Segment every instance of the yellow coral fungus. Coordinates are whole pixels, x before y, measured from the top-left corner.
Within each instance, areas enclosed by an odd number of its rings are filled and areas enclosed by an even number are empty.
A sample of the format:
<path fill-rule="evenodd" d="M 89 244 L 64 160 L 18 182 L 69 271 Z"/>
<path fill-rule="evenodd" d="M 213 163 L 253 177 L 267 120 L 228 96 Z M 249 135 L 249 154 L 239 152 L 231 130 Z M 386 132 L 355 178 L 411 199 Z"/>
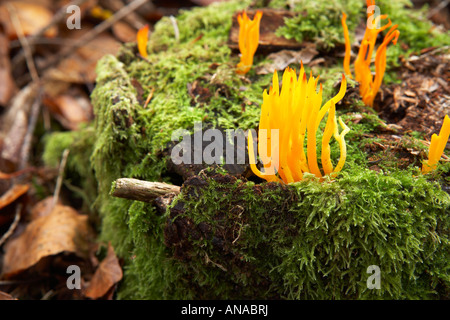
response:
<path fill-rule="evenodd" d="M 258 10 L 253 19 L 251 21 L 244 10 L 243 15 L 239 14 L 237 18 L 240 27 L 239 30 L 239 44 L 238 42 L 240 53 L 241 51 L 240 63 L 238 63 L 236 72 L 239 74 L 246 74 L 250 69 L 253 64 L 253 58 L 258 46 L 259 38 L 260 21 L 262 17 L 262 12 Z"/>
<path fill-rule="evenodd" d="M 264 90 L 259 127 L 258 141 L 258 152 L 264 167 L 263 173 L 256 166 L 255 153 L 253 145 L 253 134 L 249 132 L 248 140 L 250 164 L 253 172 L 258 176 L 268 181 L 274 181 L 290 183 L 302 180 L 304 171 L 311 173 L 318 177 L 323 177 L 317 161 L 316 138 L 316 133 L 322 120 L 328 111 L 328 117 L 322 140 L 322 152 L 321 156 L 322 168 L 325 175 L 338 172 L 342 169 L 346 156 L 346 148 L 344 136 L 350 130 L 339 117 L 339 122 L 344 131 L 339 133 L 335 112 L 335 104 L 341 100 L 345 95 L 347 83 L 343 74 L 339 93 L 322 106 L 322 84 L 317 92 L 318 78 L 314 78 L 311 73 L 308 81 L 302 64 L 298 79 L 295 70 L 288 67 L 284 72 L 282 80 L 282 87 L 280 91 L 276 70 L 273 76 L 273 84 L 268 93 Z M 341 154 L 338 164 L 333 168 L 330 153 L 330 140 L 333 135 L 339 144 Z M 306 139 L 306 153 L 304 146 Z"/>
<path fill-rule="evenodd" d="M 386 50 L 388 45 L 391 41 L 395 45 L 400 33 L 397 29 L 397 25 L 392 26 L 390 19 L 387 24 L 381 27 L 378 26 L 382 19 L 386 19 L 387 15 L 375 16 L 375 9 L 367 14 L 367 27 L 356 59 L 354 63 L 355 69 L 355 80 L 360 83 L 360 94 L 364 103 L 369 106 L 373 107 L 373 102 L 382 82 L 384 76 L 386 65 Z M 344 30 L 345 46 L 344 70 L 347 75 L 351 77 L 350 64 L 350 43 L 346 21 L 346 16 L 344 12 L 341 22 Z M 377 49 L 375 57 L 375 76 L 372 76 L 370 66 L 375 44 L 378 34 L 391 26 L 387 34 L 386 34 L 382 43 Z M 369 9 L 376 4 L 374 0 L 365 0 Z"/>
<path fill-rule="evenodd" d="M 438 161 L 439 161 L 444 151 L 446 145 L 449 139 L 450 133 L 450 119 L 448 115 L 446 115 L 443 122 L 439 135 L 433 134 L 431 140 L 428 156 L 428 160 L 425 160 L 422 167 L 422 173 L 425 174 L 431 171 L 436 169 Z"/>
<path fill-rule="evenodd" d="M 140 54 L 143 58 L 147 58 L 148 56 L 147 47 L 149 31 L 149 25 L 145 25 L 145 26 L 138 30 L 137 35 L 137 40 L 138 50 Z"/>

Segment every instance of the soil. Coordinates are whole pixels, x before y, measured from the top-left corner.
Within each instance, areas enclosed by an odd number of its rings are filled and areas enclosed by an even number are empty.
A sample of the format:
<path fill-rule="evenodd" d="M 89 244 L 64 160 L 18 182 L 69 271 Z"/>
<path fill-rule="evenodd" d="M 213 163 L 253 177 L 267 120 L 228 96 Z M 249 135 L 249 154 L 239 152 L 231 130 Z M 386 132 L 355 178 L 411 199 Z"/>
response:
<path fill-rule="evenodd" d="M 401 127 L 401 131 L 405 132 L 410 131 L 417 131 L 423 133 L 428 140 L 433 133 L 438 133 L 440 129 L 445 115 L 450 113 L 450 61 L 449 48 L 442 48 L 436 49 L 430 48 L 421 53 L 419 56 L 412 56 L 407 60 L 402 61 L 402 64 L 398 71 L 399 79 L 400 83 L 387 86 L 382 86 L 382 89 L 375 102 L 375 109 L 379 111 L 380 117 L 388 123 L 395 124 Z"/>

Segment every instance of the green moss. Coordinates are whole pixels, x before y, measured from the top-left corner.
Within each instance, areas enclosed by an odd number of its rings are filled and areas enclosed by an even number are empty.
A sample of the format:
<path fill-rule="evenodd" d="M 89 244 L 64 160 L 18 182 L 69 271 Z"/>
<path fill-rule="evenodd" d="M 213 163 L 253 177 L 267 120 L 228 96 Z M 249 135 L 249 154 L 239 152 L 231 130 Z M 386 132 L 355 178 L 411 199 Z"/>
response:
<path fill-rule="evenodd" d="M 389 176 L 381 175 L 369 170 L 341 174 L 338 180 L 324 183 L 312 178 L 290 185 L 287 190 L 274 183 L 256 186 L 252 183 L 224 179 L 221 175 L 202 177 L 203 183 L 188 184 L 171 208 L 183 207 L 184 213 L 171 218 L 172 223 L 179 226 L 190 220 L 194 223 L 183 234 L 187 234 L 185 241 L 176 242 L 173 246 L 182 245 L 185 252 L 184 274 L 194 277 L 199 297 L 222 298 L 260 298 L 281 297 L 289 299 L 362 299 L 395 298 L 421 299 L 445 297 L 446 291 L 437 292 L 443 286 L 448 288 L 449 278 L 447 273 L 449 253 L 447 232 L 449 221 L 450 197 L 435 184 L 429 184 L 423 176 L 414 177 L 408 172 L 398 172 Z M 381 270 L 381 290 L 367 290 L 367 267 L 377 265 Z M 205 257 L 214 263 L 205 263 Z"/>
<path fill-rule="evenodd" d="M 65 186 L 69 188 L 73 194 L 82 199 L 84 204 L 83 208 L 85 212 L 91 212 L 93 204 L 96 198 L 97 193 L 96 182 L 93 171 L 90 164 L 89 159 L 92 152 L 92 147 L 94 143 L 95 135 L 93 128 L 85 128 L 84 130 L 65 132 L 57 132 L 43 137 L 44 151 L 42 158 L 46 166 L 57 168 L 60 164 L 62 155 L 65 149 L 69 150 L 65 171 Z"/>
<path fill-rule="evenodd" d="M 123 288 L 119 296 L 123 298 L 189 298 L 189 283 L 178 275 L 176 262 L 172 259 L 169 251 L 162 245 L 161 230 L 164 218 L 156 217 L 152 206 L 120 199 L 111 198 L 109 194 L 112 182 L 119 177 L 133 177 L 154 181 L 164 180 L 165 161 L 159 155 L 170 140 L 173 131 L 181 128 L 192 129 L 195 121 L 203 121 L 225 127 L 256 126 L 258 108 L 256 104 L 246 110 L 253 109 L 253 113 L 244 113 L 241 104 L 249 98 L 239 91 L 243 80 L 236 77 L 232 71 L 238 59 L 230 59 L 231 51 L 226 45 L 232 15 L 236 9 L 245 8 L 246 2 L 220 4 L 221 10 L 214 6 L 190 11 L 176 18 L 180 34 L 179 40 L 174 40 L 172 23 L 165 18 L 158 24 L 149 44 L 150 54 L 147 61 L 133 58 L 134 52 L 130 46 L 125 46 L 117 57 L 105 56 L 97 66 L 97 86 L 92 96 L 96 117 L 96 138 L 91 158 L 91 163 L 97 177 L 99 193 L 97 204 L 102 217 L 101 240 L 111 241 L 117 253 L 127 261 Z M 212 90 L 213 95 L 207 104 L 192 103 L 186 87 L 196 81 Z M 154 90 L 152 99 L 146 108 L 139 104 L 136 89 L 132 82 L 137 80 L 144 91 L 143 100 Z M 220 84 L 224 92 L 213 94 L 219 89 L 214 83 Z M 219 66 L 214 70 L 209 67 L 215 62 Z M 193 42 L 201 33 L 203 37 Z M 215 81 L 209 81 L 215 73 Z"/>
<path fill-rule="evenodd" d="M 399 42 L 407 45 L 409 53 L 413 52 L 418 53 L 422 49 L 437 46 L 445 46 L 450 44 L 449 31 L 440 30 L 434 26 L 426 17 L 427 13 L 427 7 L 413 11 L 411 1 L 407 0 L 394 1 L 380 0 L 376 2 L 380 8 L 382 14 L 388 14 L 388 18 L 392 21 L 393 24 L 398 24 L 398 29 L 400 32 Z M 387 54 L 388 59 L 388 63 L 396 63 L 396 59 L 399 54 L 405 54 L 404 49 L 400 46 L 391 46 L 397 49 L 390 49 Z"/>
<path fill-rule="evenodd" d="M 295 17 L 285 19 L 285 26 L 280 27 L 277 31 L 277 35 L 285 37 L 289 39 L 293 38 L 300 43 L 305 40 L 312 41 L 321 49 L 328 49 L 334 47 L 336 43 L 343 43 L 343 35 L 341 23 L 342 12 L 346 13 L 348 17 L 347 22 L 350 32 L 354 31 L 361 18 L 363 17 L 363 1 L 356 0 L 346 1 L 341 0 L 337 1 L 321 1 L 307 0 L 309 1 L 293 2 L 291 10 L 299 14 Z M 271 6 L 276 8 L 282 6 L 290 7 L 290 1 L 280 0 L 275 1 L 271 1 Z"/>
<path fill-rule="evenodd" d="M 343 33 L 341 24 L 342 12 L 348 14 L 347 23 L 351 37 L 357 25 L 366 17 L 365 12 L 366 7 L 363 1 L 356 0 L 350 1 L 336 1 L 332 2 L 322 1 L 308 1 L 294 2 L 291 6 L 290 1 L 282 0 L 271 1 L 270 6 L 291 8 L 294 12 L 299 12 L 299 15 L 293 18 L 286 19 L 285 25 L 277 31 L 278 35 L 288 38 L 293 38 L 300 42 L 307 40 L 313 41 L 321 48 L 328 49 L 338 43 L 344 43 Z M 399 41 L 408 47 L 408 53 L 414 52 L 418 53 L 423 48 L 446 45 L 450 44 L 450 38 L 448 32 L 438 31 L 426 17 L 426 7 L 419 10 L 413 10 L 411 2 L 407 0 L 395 1 L 379 0 L 375 3 L 381 9 L 381 14 L 387 14 L 393 23 L 398 25 L 398 29 L 401 34 Z M 388 64 L 397 64 L 398 55 L 405 54 L 405 50 L 399 45 L 387 50 Z"/>

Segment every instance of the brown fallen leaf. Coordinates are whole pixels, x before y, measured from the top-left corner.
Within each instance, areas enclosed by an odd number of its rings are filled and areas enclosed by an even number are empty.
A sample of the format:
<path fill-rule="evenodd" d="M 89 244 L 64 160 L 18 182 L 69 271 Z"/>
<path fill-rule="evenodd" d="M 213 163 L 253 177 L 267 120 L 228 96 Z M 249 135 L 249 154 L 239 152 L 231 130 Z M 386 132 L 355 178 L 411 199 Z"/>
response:
<path fill-rule="evenodd" d="M 0 197 L 0 210 L 7 206 L 13 202 L 28 191 L 29 189 L 29 185 L 17 184 L 19 185 L 14 185 L 4 194 Z"/>
<path fill-rule="evenodd" d="M 53 16 L 53 13 L 43 5 L 19 1 L 5 1 L 0 6 L 0 23 L 4 25 L 5 31 L 9 39 L 17 39 L 17 33 L 11 20 L 7 5 L 11 5 L 20 23 L 25 36 L 32 35 L 36 33 L 49 24 Z M 45 32 L 43 36 L 50 37 L 55 37 L 57 34 L 57 27 L 52 27 Z"/>
<path fill-rule="evenodd" d="M 308 46 L 300 51 L 284 50 L 268 55 L 267 58 L 271 60 L 267 63 L 256 68 L 255 70 L 257 74 L 266 74 L 273 73 L 275 69 L 278 71 L 283 70 L 291 64 L 300 64 L 300 60 L 305 65 L 309 64 L 312 60 L 318 53 L 314 46 Z"/>
<path fill-rule="evenodd" d="M 9 41 L 7 37 L 6 37 L 4 33 L 0 33 L 0 105 L 6 106 L 10 100 L 16 90 L 16 86 L 11 73 L 11 66 L 9 56 Z"/>
<path fill-rule="evenodd" d="M 5 246 L 5 250 L 2 273 L 4 278 L 9 278 L 22 272 L 38 263 L 43 258 L 65 252 L 70 252 L 75 254 L 82 258 L 88 258 L 89 250 L 89 241 L 91 238 L 91 232 L 88 222 L 88 216 L 79 214 L 71 207 L 60 205 L 56 205 L 49 215 L 37 219 L 30 222 L 22 233 L 18 237 L 10 239 Z"/>
<path fill-rule="evenodd" d="M 78 87 L 71 87 L 70 89 L 63 93 L 56 96 L 46 95 L 43 101 L 44 105 L 48 108 L 53 115 L 66 129 L 75 130 L 79 128 L 80 124 L 88 122 L 93 118 L 93 109 L 87 94 Z"/>
<path fill-rule="evenodd" d="M 125 43 L 130 42 L 134 42 L 136 39 L 136 30 L 131 27 L 126 23 L 121 21 L 115 23 L 112 27 L 112 31 L 115 36 L 121 41 Z"/>
<path fill-rule="evenodd" d="M 78 49 L 74 54 L 60 62 L 58 66 L 49 70 L 46 75 L 49 79 L 59 81 L 84 84 L 85 83 L 94 83 L 96 78 L 96 74 L 95 70 L 98 60 L 106 54 L 116 54 L 118 51 L 121 45 L 119 41 L 115 40 L 113 36 L 107 33 L 102 33 L 97 36 L 95 40 Z M 66 33 L 67 39 L 77 39 L 82 36 L 91 29 L 87 26 L 79 30 L 70 30 L 70 33 Z"/>
<path fill-rule="evenodd" d="M 101 262 L 92 279 L 89 286 L 85 292 L 85 296 L 92 299 L 98 299 L 104 297 L 112 287 L 122 279 L 123 273 L 121 268 L 117 257 L 111 244 L 108 244 L 108 250 L 106 258 Z"/>
<path fill-rule="evenodd" d="M 18 110 L 17 114 L 11 125 L 9 132 L 7 132 L 3 142 L 3 144 L 0 154 L 1 159 L 10 163 L 13 168 L 20 160 L 22 147 L 28 127 L 28 121 L 26 113 L 22 110 Z"/>
<path fill-rule="evenodd" d="M 17 177 L 26 173 L 32 172 L 36 169 L 33 167 L 28 167 L 26 168 L 15 172 L 7 173 L 0 171 L 0 180 L 9 180 Z"/>
<path fill-rule="evenodd" d="M 46 216 L 51 213 L 54 204 L 54 200 L 53 196 L 49 196 L 35 204 L 31 210 L 30 214 L 27 216 L 29 220 L 35 220 L 38 218 Z M 59 198 L 58 200 L 58 204 L 61 204 Z"/>
<path fill-rule="evenodd" d="M 18 300 L 9 294 L 5 292 L 1 291 L 0 291 L 0 300 Z"/>
<path fill-rule="evenodd" d="M 17 166 L 22 158 L 22 150 L 24 141 L 28 131 L 29 119 L 30 111 L 37 94 L 37 85 L 33 83 L 23 88 L 12 98 L 11 103 L 6 112 L 2 115 L 2 119 L 0 122 L 0 135 L 3 139 L 0 152 L 0 170 L 6 173 L 14 171 L 18 169 Z"/>

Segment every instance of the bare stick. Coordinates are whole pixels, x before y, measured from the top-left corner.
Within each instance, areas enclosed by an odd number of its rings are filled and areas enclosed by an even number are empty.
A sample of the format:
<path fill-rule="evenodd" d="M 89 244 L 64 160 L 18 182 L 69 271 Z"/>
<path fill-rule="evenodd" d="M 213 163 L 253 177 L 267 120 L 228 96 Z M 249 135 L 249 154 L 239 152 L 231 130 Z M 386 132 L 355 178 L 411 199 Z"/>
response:
<path fill-rule="evenodd" d="M 32 140 L 38 117 L 41 105 L 42 94 L 39 88 L 37 95 L 31 107 L 30 114 L 28 122 L 28 127 L 26 135 L 24 139 L 23 144 L 21 150 L 21 156 L 19 166 L 19 171 L 25 168 L 27 164 L 29 156 L 31 145 Z"/>
<path fill-rule="evenodd" d="M 429 19 L 435 15 L 437 13 L 443 9 L 448 5 L 450 1 L 448 0 L 444 0 L 446 1 L 442 1 L 439 5 L 438 4 L 435 8 L 431 9 L 427 15 L 428 20 Z"/>
<path fill-rule="evenodd" d="M 23 32 L 22 26 L 16 12 L 15 8 L 10 3 L 6 3 L 6 7 L 9 13 L 11 20 L 20 42 L 25 54 L 26 62 L 31 75 L 31 77 L 34 82 L 38 82 L 39 78 L 33 58 L 31 49 L 30 48 L 29 43 L 25 36 Z"/>
<path fill-rule="evenodd" d="M 70 150 L 66 148 L 63 152 L 61 161 L 60 163 L 58 176 L 54 194 L 53 197 L 52 205 L 50 211 L 54 208 L 57 203 L 59 196 L 63 178 L 64 174 L 64 170 L 67 162 L 68 155 Z"/>
<path fill-rule="evenodd" d="M 114 183 L 111 191 L 111 195 L 117 197 L 133 200 L 136 200 L 146 202 L 153 202 L 156 198 L 170 193 L 174 193 L 176 194 L 180 193 L 180 187 L 164 183 L 156 182 L 152 182 L 129 178 L 120 178 L 122 179 L 117 179 Z"/>
<path fill-rule="evenodd" d="M 135 29 L 138 30 L 146 24 L 146 21 L 139 15 L 133 12 L 126 16 L 125 16 L 123 20 L 130 25 Z M 115 12 L 119 11 L 120 9 L 124 7 L 124 4 L 122 0 L 111 0 L 106 2 L 103 4 L 112 11 Z M 151 0 L 148 0 L 146 6 L 147 6 L 153 10 L 155 10 L 155 8 Z"/>
<path fill-rule="evenodd" d="M 175 17 L 171 15 L 170 18 L 174 31 L 175 38 L 178 42 L 179 40 L 179 30 L 176 18 Z"/>
<path fill-rule="evenodd" d="M 147 98 L 143 108 L 146 109 L 149 103 L 153 96 L 154 92 L 154 88 L 152 88 L 150 93 Z"/>
<path fill-rule="evenodd" d="M 20 220 L 20 213 L 22 208 L 22 204 L 18 204 L 16 210 L 16 212 L 14 220 L 10 226 L 7 232 L 1 237 L 0 242 L 0 246 L 2 246 L 6 240 L 10 237 L 16 228 Z"/>

